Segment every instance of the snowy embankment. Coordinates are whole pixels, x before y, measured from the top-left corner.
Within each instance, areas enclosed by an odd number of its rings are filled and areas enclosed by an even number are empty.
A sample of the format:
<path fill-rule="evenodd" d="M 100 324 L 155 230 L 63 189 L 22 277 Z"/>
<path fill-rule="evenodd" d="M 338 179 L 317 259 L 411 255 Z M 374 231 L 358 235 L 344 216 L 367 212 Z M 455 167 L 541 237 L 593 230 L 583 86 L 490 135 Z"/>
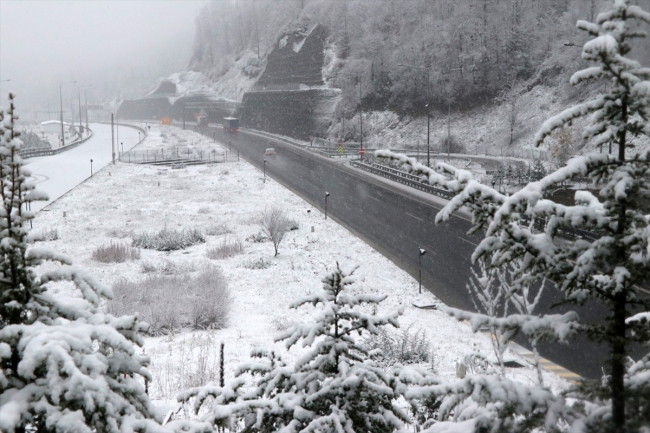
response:
<path fill-rule="evenodd" d="M 150 386 L 150 396 L 161 405 L 169 405 L 180 390 L 217 377 L 219 342 L 225 343 L 225 380 L 231 380 L 236 366 L 247 359 L 252 347 L 274 347 L 284 354 L 283 345 L 272 342 L 279 330 L 296 321 L 309 322 L 312 309 L 290 310 L 288 304 L 297 298 L 320 290 L 322 277 L 338 262 L 345 268 L 358 265 L 353 293 L 387 294 L 389 298 L 380 305 L 380 313 L 405 307 L 400 321 L 403 329 L 426 331 L 437 372 L 447 377 L 455 377 L 456 363 L 467 355 L 478 352 L 490 359 L 494 358 L 490 339 L 482 334 L 473 334 L 467 324 L 457 322 L 443 311 L 415 309 L 412 304 L 425 305 L 439 303 L 428 291 L 418 295 L 418 282 L 349 232 L 279 184 L 268 178 L 263 184 L 261 172 L 242 160 L 237 163 L 193 166 L 178 170 L 131 164 L 109 165 L 38 214 L 33 227 L 38 232 L 57 230 L 59 239 L 38 245 L 71 256 L 76 264 L 84 267 L 103 282 L 111 286 L 122 278 L 136 283 L 151 273 L 196 273 L 212 266 L 220 267 L 228 280 L 232 301 L 228 325 L 223 329 L 204 331 L 181 330 L 166 336 L 148 338 L 144 350 L 152 359 L 153 382 Z M 208 234 L 214 226 L 222 227 L 218 236 L 206 236 L 206 242 L 173 252 L 163 252 L 142 249 L 140 259 L 108 264 L 94 261 L 92 255 L 97 248 L 115 241 L 130 245 L 134 234 L 150 230 L 196 228 Z M 271 242 L 255 242 L 252 237 L 261 231 L 257 221 L 263 210 L 280 206 L 299 227 L 287 233 L 276 258 Z M 212 141 L 195 133 L 174 128 L 154 126 L 142 147 L 172 146 L 180 140 L 197 147 L 215 147 Z M 239 239 L 244 244 L 244 253 L 220 260 L 210 260 L 205 253 L 225 240 Z M 512 352 L 505 356 L 526 365 L 525 369 L 508 369 L 508 376 L 527 383 L 536 382 L 536 373 L 528 363 Z M 564 389 L 568 383 L 551 373 L 545 373 L 545 382 L 555 390 Z M 300 352 L 293 349 L 285 356 L 288 361 L 297 358 Z M 57 290 L 67 290 L 62 284 Z"/>

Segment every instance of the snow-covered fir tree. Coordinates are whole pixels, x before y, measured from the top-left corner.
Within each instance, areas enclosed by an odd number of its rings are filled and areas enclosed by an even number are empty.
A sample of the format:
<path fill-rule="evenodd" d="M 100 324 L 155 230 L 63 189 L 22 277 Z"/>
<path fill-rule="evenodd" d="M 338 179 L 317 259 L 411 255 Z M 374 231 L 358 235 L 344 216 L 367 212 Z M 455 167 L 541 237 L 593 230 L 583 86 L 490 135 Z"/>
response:
<path fill-rule="evenodd" d="M 151 379 L 145 368 L 147 360 L 136 353 L 135 346 L 143 343 L 138 333 L 148 327 L 135 316 L 115 317 L 101 312 L 100 301 L 111 296 L 110 289 L 82 270 L 72 266 L 68 257 L 30 246 L 36 238 L 29 231 L 29 222 L 35 214 L 25 208 L 29 202 L 46 199 L 46 195 L 38 192 L 28 180 L 31 174 L 24 167 L 19 153 L 21 142 L 15 129 L 14 97 L 10 93 L 8 109 L 0 111 L 0 243 L 0 432 L 129 432 L 168 431 L 155 420 L 154 411 L 141 383 L 143 378 Z M 47 287 L 51 282 L 68 281 L 74 283 L 77 293 L 71 296 L 56 295 Z M 34 268 L 44 261 L 51 261 L 62 265 L 56 270 L 37 275 Z M 173 425 L 178 430 L 209 431 L 209 425 L 181 423 Z"/>
<path fill-rule="evenodd" d="M 562 128 L 576 118 L 591 115 L 591 123 L 583 135 L 595 148 L 613 148 L 615 155 L 596 153 L 572 159 L 563 167 L 508 197 L 475 180 L 469 172 L 441 163 L 430 169 L 405 156 L 379 150 L 376 155 L 400 160 L 406 169 L 427 179 L 429 183 L 446 188 L 457 194 L 436 217 L 437 222 L 444 221 L 464 205 L 473 212 L 473 232 L 485 230 L 485 237 L 472 256 L 490 268 L 513 265 L 512 289 L 517 290 L 546 280 L 563 291 L 566 301 L 579 304 L 589 300 L 601 303 L 609 312 L 599 323 L 580 322 L 575 314 L 550 315 L 537 318 L 524 313 L 498 319 L 471 314 L 474 329 L 486 324 L 505 328 L 515 326 L 530 337 L 566 340 L 572 333 L 579 332 L 608 346 L 607 379 L 603 381 L 584 381 L 564 396 L 553 395 L 548 389 L 515 383 L 509 380 L 483 376 L 470 377 L 462 381 L 425 387 L 410 392 L 410 397 L 438 396 L 444 400 L 441 407 L 441 422 L 432 427 L 430 431 L 530 431 L 536 427 L 550 432 L 568 428 L 573 432 L 650 432 L 650 354 L 630 362 L 628 357 L 631 346 L 650 342 L 650 300 L 643 291 L 650 281 L 650 219 L 647 204 L 650 197 L 650 154 L 633 152 L 634 137 L 650 135 L 650 70 L 629 57 L 631 39 L 646 36 L 636 24 L 650 24 L 650 14 L 627 0 L 614 0 L 612 9 L 598 15 L 595 23 L 578 21 L 577 27 L 594 37 L 583 46 L 582 58 L 596 65 L 573 74 L 571 84 L 592 80 L 608 80 L 609 88 L 606 93 L 561 113 L 545 122 L 535 139 L 538 145 L 557 128 Z M 588 177 L 602 186 L 597 197 L 587 191 L 575 191 L 576 205 L 565 206 L 544 198 L 544 193 L 575 177 Z M 592 236 L 571 241 L 559 240 L 559 232 L 576 230 L 591 231 Z M 536 231 L 531 223 L 537 219 L 548 220 L 543 232 Z"/>
<path fill-rule="evenodd" d="M 345 271 L 337 264 L 336 269 L 324 278 L 323 291 L 292 302 L 291 309 L 309 304 L 321 306 L 312 323 L 295 325 L 278 338 L 289 349 L 300 342 L 310 349 L 292 366 L 286 365 L 274 351 L 255 350 L 252 355 L 255 360 L 238 367 L 236 380 L 225 389 L 214 385 L 189 390 L 179 396 L 179 401 L 186 401 L 195 396 L 194 407 L 197 412 L 204 406 L 209 408 L 202 419 L 216 426 L 227 426 L 234 428 L 243 424 L 246 432 L 347 432 L 392 432 L 402 429 L 409 420 L 407 413 L 396 404 L 410 383 L 418 382 L 428 375 L 425 371 L 394 366 L 388 375 L 370 359 L 374 355 L 356 340 L 355 336 L 378 334 L 384 325 L 398 326 L 398 312 L 382 316 L 360 312 L 360 305 L 377 305 L 387 297 L 376 295 L 354 295 L 348 292 L 353 280 L 353 271 Z M 245 387 L 248 373 L 257 378 L 252 389 Z M 212 396 L 212 402 L 208 405 L 207 398 Z"/>

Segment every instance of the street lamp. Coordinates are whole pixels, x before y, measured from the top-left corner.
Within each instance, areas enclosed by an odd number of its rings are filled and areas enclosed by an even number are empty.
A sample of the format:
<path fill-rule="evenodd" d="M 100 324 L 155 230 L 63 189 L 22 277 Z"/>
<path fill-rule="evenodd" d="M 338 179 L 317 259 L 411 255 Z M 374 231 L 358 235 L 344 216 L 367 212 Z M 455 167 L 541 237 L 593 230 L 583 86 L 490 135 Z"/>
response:
<path fill-rule="evenodd" d="M 360 120 L 360 154 L 363 155 L 363 118 L 362 99 L 362 95 L 361 78 L 360 74 L 356 73 L 340 73 L 343 75 L 354 76 L 357 78 L 359 87 L 359 98 Z M 345 138 L 343 135 L 343 141 Z"/>
<path fill-rule="evenodd" d="M 64 147 L 65 145 L 64 131 L 63 120 L 62 98 L 62 86 L 66 84 L 69 84 L 76 83 L 76 81 L 72 81 L 68 82 L 62 83 L 60 85 L 60 113 L 61 133 L 61 146 Z"/>
<path fill-rule="evenodd" d="M 93 175 L 93 170 L 92 166 L 93 162 L 93 159 L 90 159 L 91 173 L 91 178 Z"/>
<path fill-rule="evenodd" d="M 88 114 L 87 89 L 95 86 L 91 85 L 86 85 L 84 86 L 78 87 L 78 94 L 80 88 L 83 88 L 84 90 L 85 113 L 85 118 L 86 130 L 88 130 L 88 125 L 89 121 L 88 118 Z M 81 104 L 80 106 L 79 111 L 80 121 L 80 127 L 81 125 Z M 80 94 L 79 96 L 79 102 L 80 100 Z"/>
<path fill-rule="evenodd" d="M 429 107 L 431 98 L 430 85 L 430 73 L 431 69 L 426 67 L 404 64 L 398 64 L 398 66 L 415 69 L 418 69 L 427 71 L 427 102 L 425 106 L 427 113 L 427 166 L 430 167 L 430 112 Z"/>
<path fill-rule="evenodd" d="M 419 248 L 419 257 L 418 255 L 419 263 L 419 291 L 420 295 L 422 292 L 421 287 L 422 289 L 422 267 L 421 263 L 422 257 L 423 256 L 426 254 L 426 250 L 422 248 Z"/>
<path fill-rule="evenodd" d="M 213 139 L 216 144 L 216 132 L 213 132 Z"/>
<path fill-rule="evenodd" d="M 121 146 L 122 154 L 124 153 L 123 148 L 123 142 L 121 142 Z"/>
<path fill-rule="evenodd" d="M 265 166 L 267 161 L 265 158 L 263 161 L 263 171 L 264 175 L 263 173 L 264 178 L 263 179 L 263 183 L 265 183 L 266 176 L 265 171 Z"/>
<path fill-rule="evenodd" d="M 325 219 L 327 219 L 328 202 L 328 198 L 330 195 L 330 193 L 329 192 L 325 192 Z"/>

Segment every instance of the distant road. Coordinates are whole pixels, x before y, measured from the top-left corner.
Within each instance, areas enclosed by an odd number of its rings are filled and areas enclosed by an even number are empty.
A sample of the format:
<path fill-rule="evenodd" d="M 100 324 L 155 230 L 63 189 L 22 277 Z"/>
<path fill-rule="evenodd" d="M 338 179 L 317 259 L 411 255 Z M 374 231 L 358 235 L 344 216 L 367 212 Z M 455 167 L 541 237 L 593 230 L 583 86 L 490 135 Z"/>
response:
<path fill-rule="evenodd" d="M 25 159 L 26 166 L 32 173 L 33 180 L 37 183 L 37 188 L 47 193 L 49 198 L 47 202 L 43 201 L 33 203 L 32 210 L 36 211 L 40 210 L 75 187 L 89 177 L 91 173 L 91 167 L 90 160 L 93 160 L 93 172 L 97 172 L 112 161 L 111 150 L 111 130 L 110 125 L 100 124 L 90 124 L 93 135 L 90 139 L 76 147 L 59 154 Z M 138 131 L 133 128 L 119 126 L 119 139 L 124 145 L 124 152 L 130 149 L 138 143 Z"/>
<path fill-rule="evenodd" d="M 230 139 L 243 158 L 262 170 L 265 147 L 275 147 L 278 157 L 267 158 L 266 173 L 319 209 L 324 209 L 325 191 L 329 192 L 328 214 L 411 275 L 418 278 L 418 247 L 426 249 L 427 253 L 423 258 L 423 285 L 447 305 L 473 311 L 474 307 L 466 288 L 470 275 L 470 257 L 481 236 L 467 236 L 470 220 L 455 216 L 447 223 L 436 226 L 433 219 L 442 206 L 439 199 L 425 197 L 400 185 L 385 182 L 352 168 L 348 165 L 269 138 L 245 132 L 240 133 L 238 138 L 224 132 L 221 127 L 211 127 L 202 131 L 211 137 L 216 133 L 216 138 L 226 145 Z M 606 356 L 606 347 L 579 338 L 568 345 L 540 345 L 542 356 L 580 375 L 591 378 L 598 378 L 602 375 L 601 366 Z M 540 303 L 540 313 L 557 313 L 571 309 L 566 306 L 549 310 L 550 306 L 564 298 L 558 290 L 548 289 Z M 602 321 L 606 313 L 599 304 L 589 303 L 581 308 L 574 308 L 586 321 Z M 526 341 L 518 340 L 520 344 L 526 345 Z"/>

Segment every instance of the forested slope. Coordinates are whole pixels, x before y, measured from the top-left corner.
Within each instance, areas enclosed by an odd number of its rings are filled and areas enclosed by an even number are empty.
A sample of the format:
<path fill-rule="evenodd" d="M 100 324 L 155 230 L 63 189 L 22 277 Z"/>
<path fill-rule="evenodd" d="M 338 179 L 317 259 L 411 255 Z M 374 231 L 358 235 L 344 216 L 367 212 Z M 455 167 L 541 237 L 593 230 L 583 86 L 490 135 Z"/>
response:
<path fill-rule="evenodd" d="M 250 78 L 258 77 L 264 68 L 266 57 L 283 33 L 300 26 L 323 25 L 328 32 L 323 73 L 326 85 L 342 89 L 343 95 L 335 117 L 352 119 L 361 106 L 364 112 L 393 111 L 401 119 L 424 116 L 428 98 L 434 115 L 451 111 L 453 116 L 517 99 L 539 86 L 544 86 L 554 93 L 553 104 L 561 106 L 582 98 L 595 88 L 571 88 L 566 84 L 570 75 L 584 65 L 577 54 L 586 37 L 575 29 L 577 19 L 593 20 L 609 3 L 596 0 L 213 0 L 199 13 L 193 54 L 189 67 L 217 81 L 236 65 Z M 647 66 L 650 62 L 650 46 L 647 39 L 635 49 L 634 57 Z M 645 9 L 650 8 L 650 0 L 636 0 Z M 428 69 L 411 68 L 399 65 L 421 66 Z M 361 81 L 361 99 L 358 84 L 359 77 Z"/>

